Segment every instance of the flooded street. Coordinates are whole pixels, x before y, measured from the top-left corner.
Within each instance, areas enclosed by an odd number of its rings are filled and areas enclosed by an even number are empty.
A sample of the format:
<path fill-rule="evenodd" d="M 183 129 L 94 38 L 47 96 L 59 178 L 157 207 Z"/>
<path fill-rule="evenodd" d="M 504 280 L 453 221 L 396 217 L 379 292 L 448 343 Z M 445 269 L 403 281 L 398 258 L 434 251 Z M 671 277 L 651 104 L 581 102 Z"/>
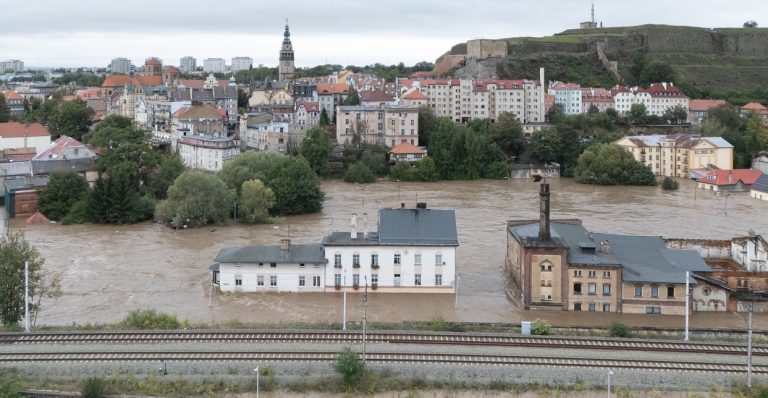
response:
<path fill-rule="evenodd" d="M 456 309 L 453 295 L 435 294 L 410 295 L 370 294 L 367 319 L 376 322 L 398 322 L 406 320 L 430 320 L 438 315 L 448 321 L 487 322 L 515 322 L 532 314 L 523 314 L 506 294 L 506 281 L 502 272 L 505 250 L 505 219 L 538 219 L 538 185 L 527 180 L 420 183 L 382 182 L 365 186 L 335 180 L 322 183 L 327 198 L 322 213 L 284 218 L 279 225 L 221 226 L 177 231 L 152 223 L 124 226 L 78 225 L 25 226 L 22 220 L 15 220 L 11 229 L 24 231 L 27 239 L 44 255 L 46 269 L 61 274 L 63 297 L 44 302 L 37 325 L 56 325 L 117 322 L 131 310 L 153 308 L 193 322 L 226 322 L 232 320 L 247 322 L 341 322 L 341 294 L 257 294 L 223 295 L 214 293 L 209 305 L 209 264 L 224 245 L 277 244 L 281 238 L 289 238 L 295 243 L 317 243 L 330 231 L 348 229 L 352 213 L 368 213 L 368 230 L 376 229 L 376 215 L 378 207 L 397 207 L 401 201 L 413 207 L 418 199 L 435 208 L 455 208 L 460 246 L 458 250 L 459 297 Z M 695 189 L 692 181 L 681 181 L 680 190 L 667 193 L 659 187 L 595 187 L 576 184 L 566 179 L 552 179 L 552 218 L 580 218 L 588 229 L 600 232 L 657 235 L 666 237 L 720 239 L 746 235 L 749 228 L 763 235 L 768 234 L 768 202 L 750 199 L 747 193 L 735 194 L 726 199 Z M 362 314 L 360 294 L 349 294 L 348 319 L 359 320 Z M 551 316 L 564 316 L 561 311 Z"/>

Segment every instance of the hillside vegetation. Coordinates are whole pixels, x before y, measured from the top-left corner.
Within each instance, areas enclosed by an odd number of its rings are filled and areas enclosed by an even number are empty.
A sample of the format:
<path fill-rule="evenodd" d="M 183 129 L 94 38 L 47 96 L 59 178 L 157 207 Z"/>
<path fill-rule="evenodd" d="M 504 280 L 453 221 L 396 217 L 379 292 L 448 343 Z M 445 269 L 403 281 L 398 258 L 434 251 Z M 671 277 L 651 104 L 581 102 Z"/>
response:
<path fill-rule="evenodd" d="M 628 85 L 643 84 L 642 71 L 644 66 L 653 65 L 654 71 L 665 70 L 663 74 L 651 73 L 648 77 L 664 77 L 680 86 L 692 98 L 722 97 L 738 105 L 753 101 L 768 103 L 768 73 L 768 28 L 722 28 L 710 29 L 695 27 L 660 25 L 641 25 L 643 26 L 568 30 L 552 36 L 507 38 L 508 60 L 497 68 L 498 78 L 519 78 L 538 79 L 538 67 L 546 67 L 546 80 L 560 80 L 574 82 L 585 86 L 610 87 L 618 82 L 604 69 L 596 53 L 596 43 L 604 43 L 604 51 L 609 60 L 617 61 L 620 74 Z M 467 50 L 466 42 L 452 47 L 448 54 L 465 54 Z"/>

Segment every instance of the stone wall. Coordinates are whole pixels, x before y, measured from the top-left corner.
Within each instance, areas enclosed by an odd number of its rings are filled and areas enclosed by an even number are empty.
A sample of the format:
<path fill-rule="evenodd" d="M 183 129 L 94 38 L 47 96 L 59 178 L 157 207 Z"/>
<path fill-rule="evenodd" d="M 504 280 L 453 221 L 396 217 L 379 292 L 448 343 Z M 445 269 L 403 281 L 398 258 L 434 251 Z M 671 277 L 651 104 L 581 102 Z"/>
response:
<path fill-rule="evenodd" d="M 506 40 L 475 39 L 467 41 L 467 58 L 474 59 L 501 58 L 507 58 L 507 44 Z"/>
<path fill-rule="evenodd" d="M 730 54 L 763 56 L 768 54 L 768 29 L 757 29 L 753 31 L 735 30 L 708 30 L 702 29 L 656 29 L 634 32 L 642 36 L 645 49 L 650 52 L 686 52 L 708 54 Z"/>

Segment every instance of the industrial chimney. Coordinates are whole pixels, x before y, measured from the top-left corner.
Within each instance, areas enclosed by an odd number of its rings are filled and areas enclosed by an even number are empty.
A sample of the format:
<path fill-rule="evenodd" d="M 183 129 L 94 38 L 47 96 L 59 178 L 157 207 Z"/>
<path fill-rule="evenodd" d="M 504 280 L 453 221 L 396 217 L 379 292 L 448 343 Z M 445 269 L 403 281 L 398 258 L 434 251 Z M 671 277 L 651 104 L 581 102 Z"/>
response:
<path fill-rule="evenodd" d="M 550 227 L 550 198 L 549 183 L 542 183 L 540 186 L 540 222 L 538 240 L 547 241 L 551 240 Z"/>

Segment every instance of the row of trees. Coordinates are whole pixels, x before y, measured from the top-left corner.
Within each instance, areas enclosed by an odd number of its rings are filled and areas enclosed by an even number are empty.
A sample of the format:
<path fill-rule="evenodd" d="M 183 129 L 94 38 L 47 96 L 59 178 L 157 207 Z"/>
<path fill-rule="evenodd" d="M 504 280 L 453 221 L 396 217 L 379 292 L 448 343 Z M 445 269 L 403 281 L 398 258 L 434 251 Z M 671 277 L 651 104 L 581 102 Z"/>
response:
<path fill-rule="evenodd" d="M 734 168 L 750 168 L 753 157 L 759 152 L 768 150 L 768 130 L 763 126 L 763 122 L 758 114 L 752 113 L 745 118 L 740 116 L 738 107 L 729 104 L 725 104 L 716 108 L 709 110 L 707 119 L 703 124 L 701 129 L 702 135 L 711 136 L 720 136 L 734 146 Z"/>
<path fill-rule="evenodd" d="M 24 99 L 24 114 L 17 120 L 23 123 L 37 122 L 47 126 L 52 139 L 56 139 L 61 135 L 65 134 L 80 140 L 88 131 L 91 125 L 94 112 L 85 102 L 79 99 L 69 100 L 63 100 L 64 96 L 72 93 L 67 88 L 55 91 L 50 100 L 43 101 L 38 98 Z M 5 97 L 0 93 L 0 123 L 11 120 L 10 111 L 5 101 Z"/>

